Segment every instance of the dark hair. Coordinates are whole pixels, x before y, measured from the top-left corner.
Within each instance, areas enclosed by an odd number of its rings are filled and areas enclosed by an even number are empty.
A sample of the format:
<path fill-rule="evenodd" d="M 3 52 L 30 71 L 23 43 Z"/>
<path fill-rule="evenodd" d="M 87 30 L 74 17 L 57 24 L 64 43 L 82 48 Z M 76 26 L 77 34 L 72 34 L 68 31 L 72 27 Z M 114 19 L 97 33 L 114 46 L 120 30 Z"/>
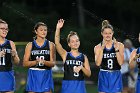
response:
<path fill-rule="evenodd" d="M 46 24 L 42 22 L 39 22 L 35 24 L 34 29 L 35 30 L 37 30 L 39 26 L 46 26 L 47 28 L 47 25 Z"/>
<path fill-rule="evenodd" d="M 37 22 L 39 23 L 36 23 L 34 27 L 34 32 L 33 30 L 34 34 L 36 29 L 37 31 L 38 27 L 42 26 L 46 26 L 47 28 L 47 25 L 46 24 L 42 22 Z M 32 38 L 34 39 L 38 38 L 36 37 L 36 36 Z"/>
<path fill-rule="evenodd" d="M 1 19 L 0 18 L 0 23 L 7 24 L 6 21 L 5 21 Z"/>
<path fill-rule="evenodd" d="M 70 32 L 67 37 L 67 41 L 69 44 L 70 40 L 70 37 L 76 35 L 78 36 L 79 39 L 79 37 L 77 33 L 73 31 L 70 31 Z"/>
<path fill-rule="evenodd" d="M 102 27 L 101 31 L 103 32 L 105 28 L 110 28 L 113 32 L 113 27 L 109 22 L 108 20 L 104 20 L 102 23 Z"/>

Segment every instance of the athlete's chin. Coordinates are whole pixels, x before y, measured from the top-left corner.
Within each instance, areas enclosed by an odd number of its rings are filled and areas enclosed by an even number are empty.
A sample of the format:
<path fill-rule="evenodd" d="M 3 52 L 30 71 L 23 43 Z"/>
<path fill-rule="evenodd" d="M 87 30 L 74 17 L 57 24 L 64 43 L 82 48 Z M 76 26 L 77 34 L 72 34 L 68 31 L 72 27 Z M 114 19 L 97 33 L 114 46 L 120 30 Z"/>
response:
<path fill-rule="evenodd" d="M 111 41 L 113 39 L 107 38 L 106 41 Z"/>
<path fill-rule="evenodd" d="M 70 48 L 73 50 L 78 50 L 79 47 L 75 48 Z"/>
<path fill-rule="evenodd" d="M 45 38 L 47 37 L 45 36 L 40 36 L 40 38 L 44 39 Z"/>
<path fill-rule="evenodd" d="M 5 38 L 6 38 L 7 35 L 3 35 L 0 37 Z"/>

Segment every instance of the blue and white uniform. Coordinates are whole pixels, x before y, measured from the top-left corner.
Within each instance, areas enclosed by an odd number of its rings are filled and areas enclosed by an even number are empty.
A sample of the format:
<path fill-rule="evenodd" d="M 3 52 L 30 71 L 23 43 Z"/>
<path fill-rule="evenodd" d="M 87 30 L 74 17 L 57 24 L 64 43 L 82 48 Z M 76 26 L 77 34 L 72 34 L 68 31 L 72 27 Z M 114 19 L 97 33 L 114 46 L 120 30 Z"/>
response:
<path fill-rule="evenodd" d="M 14 72 L 12 66 L 13 65 L 11 59 L 12 59 L 11 52 L 11 48 L 10 41 L 6 39 L 4 43 L 5 44 L 0 45 L 0 51 L 4 51 L 3 50 L 5 51 L 5 56 L 1 57 L 0 58 L 0 91 L 14 91 L 15 89 L 15 81 Z"/>
<path fill-rule="evenodd" d="M 122 90 L 123 85 L 122 84 L 122 76 L 120 70 L 121 66 L 118 63 L 116 56 L 115 47 L 114 49 L 114 44 L 111 45 L 113 46 L 109 49 L 105 48 L 103 51 L 102 64 L 101 62 L 100 70 L 98 78 L 98 90 L 99 92 L 112 93 L 121 92 Z"/>
<path fill-rule="evenodd" d="M 53 81 L 52 72 L 51 68 L 41 64 L 39 64 L 34 66 L 33 66 L 29 68 L 28 73 L 27 83 L 26 87 L 26 91 L 37 92 L 49 92 L 50 90 L 52 91 L 54 90 L 54 86 Z M 49 41 L 47 40 L 46 39 L 44 43 L 41 47 L 37 45 L 36 41 L 35 40 L 32 42 L 32 46 L 30 60 L 31 61 L 38 59 L 38 58 L 43 59 L 47 61 L 50 61 L 50 50 Z"/>
<path fill-rule="evenodd" d="M 79 73 L 76 73 L 73 71 L 74 67 L 83 65 L 85 60 L 84 61 L 84 56 L 81 52 L 79 56 L 75 57 L 69 52 L 67 52 L 66 61 L 65 59 L 64 68 L 64 76 L 62 84 L 62 88 L 61 93 L 86 93 L 85 83 L 84 79 L 84 75 L 82 71 L 80 69 Z"/>
<path fill-rule="evenodd" d="M 136 60 L 138 67 L 138 75 L 136 85 L 136 93 L 140 93 L 140 58 L 137 58 Z M 137 47 L 137 52 L 135 53 L 140 54 L 140 46 L 138 49 Z"/>

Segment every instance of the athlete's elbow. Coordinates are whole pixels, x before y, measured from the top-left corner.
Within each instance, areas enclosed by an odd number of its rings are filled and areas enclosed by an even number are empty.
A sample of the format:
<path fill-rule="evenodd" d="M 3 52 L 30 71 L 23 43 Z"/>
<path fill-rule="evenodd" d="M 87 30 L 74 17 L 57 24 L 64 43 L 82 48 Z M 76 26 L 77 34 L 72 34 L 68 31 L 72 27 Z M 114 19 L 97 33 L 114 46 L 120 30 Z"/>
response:
<path fill-rule="evenodd" d="M 124 64 L 124 61 L 122 61 L 118 64 L 120 64 L 120 66 Z"/>
<path fill-rule="evenodd" d="M 53 60 L 51 68 L 52 66 L 53 68 L 56 64 L 55 60 L 54 62 Z"/>
<path fill-rule="evenodd" d="M 96 64 L 96 66 L 100 66 L 100 63 L 99 62 L 95 62 Z"/>
<path fill-rule="evenodd" d="M 23 63 L 23 67 L 28 67 L 28 66 L 24 60 Z"/>
<path fill-rule="evenodd" d="M 52 61 L 51 64 L 47 64 L 47 66 L 52 67 L 54 67 L 56 65 L 55 61 Z"/>
<path fill-rule="evenodd" d="M 129 66 L 130 71 L 133 70 L 134 70 L 135 66 L 134 64 L 130 63 Z"/>
<path fill-rule="evenodd" d="M 28 66 L 23 63 L 23 67 L 27 67 Z"/>
<path fill-rule="evenodd" d="M 88 72 L 87 77 L 90 77 L 91 75 L 91 71 L 89 71 L 89 74 Z"/>
<path fill-rule="evenodd" d="M 17 66 L 20 62 L 20 59 L 17 60 L 13 62 L 16 64 Z"/>

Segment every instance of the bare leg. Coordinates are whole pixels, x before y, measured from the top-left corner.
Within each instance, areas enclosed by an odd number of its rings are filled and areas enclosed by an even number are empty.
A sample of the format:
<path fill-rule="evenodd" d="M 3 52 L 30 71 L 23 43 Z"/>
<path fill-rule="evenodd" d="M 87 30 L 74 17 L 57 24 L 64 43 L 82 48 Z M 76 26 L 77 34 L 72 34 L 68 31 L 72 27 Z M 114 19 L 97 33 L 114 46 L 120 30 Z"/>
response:
<path fill-rule="evenodd" d="M 51 89 L 50 92 L 43 92 L 46 93 L 52 93 Z"/>
<path fill-rule="evenodd" d="M 51 92 L 43 92 L 46 93 L 53 93 Z"/>

